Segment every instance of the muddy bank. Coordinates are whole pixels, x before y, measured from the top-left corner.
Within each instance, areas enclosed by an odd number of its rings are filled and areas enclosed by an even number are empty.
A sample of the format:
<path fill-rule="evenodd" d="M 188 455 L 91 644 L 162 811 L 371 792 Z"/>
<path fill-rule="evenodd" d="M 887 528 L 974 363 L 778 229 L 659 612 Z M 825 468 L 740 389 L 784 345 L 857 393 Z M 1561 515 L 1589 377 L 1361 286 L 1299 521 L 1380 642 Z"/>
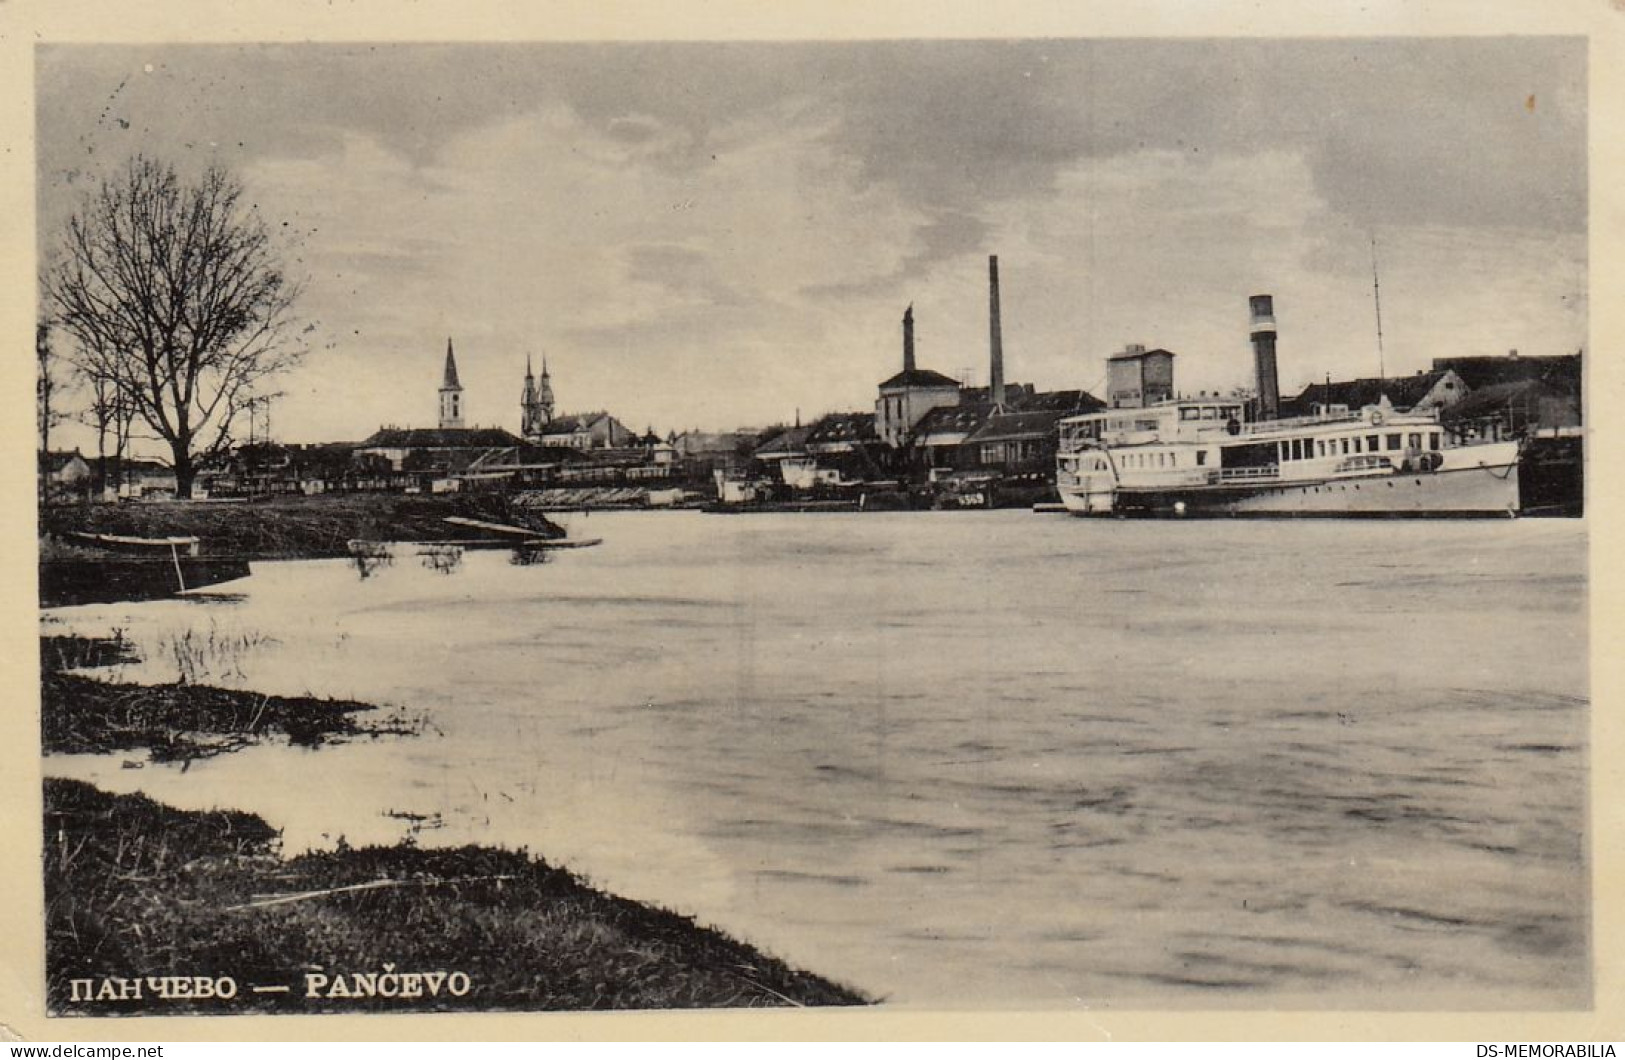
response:
<path fill-rule="evenodd" d="M 276 832 L 257 816 L 232 811 L 184 812 L 136 796 L 113 796 L 78 781 L 47 780 L 44 793 L 48 1006 L 56 1014 L 114 1015 L 250 1012 L 389 1012 L 863 1005 L 869 1000 L 850 989 L 801 971 L 683 916 L 602 893 L 571 874 L 521 852 L 474 847 L 428 851 L 405 845 L 280 857 Z"/>
<path fill-rule="evenodd" d="M 564 531 L 544 515 L 500 493 L 434 496 L 375 493 L 282 497 L 240 502 L 165 502 L 53 506 L 41 511 L 41 533 L 59 537 L 74 532 L 153 538 L 176 536 L 198 536 L 204 554 L 258 560 L 341 557 L 349 555 L 349 541 L 438 541 L 469 536 L 444 520 L 452 516 L 524 527 L 543 539 L 562 539 Z"/>
<path fill-rule="evenodd" d="M 184 760 L 229 752 L 266 738 L 283 737 L 304 747 L 347 738 L 421 734 L 423 721 L 407 713 L 349 700 L 277 696 L 216 687 L 194 680 L 152 685 L 105 681 L 65 671 L 112 666 L 135 660 L 134 649 L 118 632 L 113 637 L 41 636 L 41 751 L 70 754 L 147 750 L 155 761 Z M 202 660 L 209 654 L 226 655 L 234 644 L 209 638 L 194 644 L 190 632 L 175 642 L 174 651 L 181 674 L 205 672 Z"/>
<path fill-rule="evenodd" d="M 416 735 L 422 724 L 403 712 L 391 712 L 353 701 L 265 695 L 202 685 L 175 684 L 143 685 L 106 682 L 78 675 L 45 672 L 41 682 L 41 741 L 45 753 L 96 753 L 146 749 L 156 761 L 183 760 L 228 752 L 269 737 L 284 736 L 294 743 L 309 746 L 336 739 L 389 735 Z"/>

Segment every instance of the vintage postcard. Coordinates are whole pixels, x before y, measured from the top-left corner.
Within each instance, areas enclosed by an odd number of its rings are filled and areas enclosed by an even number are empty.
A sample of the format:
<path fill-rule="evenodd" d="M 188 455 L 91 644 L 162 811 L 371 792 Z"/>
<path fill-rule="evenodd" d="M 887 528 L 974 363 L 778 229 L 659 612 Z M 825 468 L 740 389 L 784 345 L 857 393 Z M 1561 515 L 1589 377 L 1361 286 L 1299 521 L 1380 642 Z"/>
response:
<path fill-rule="evenodd" d="M 8 773 L 14 930 L 0 1020 L 28 1038 L 421 1034 L 475 1016 L 466 1033 L 645 1035 L 611 1013 L 667 1013 L 672 1036 L 936 1036 L 948 1011 L 982 1035 L 1617 1038 L 1617 803 L 1607 570 L 1591 563 L 1613 531 L 1606 438 L 1617 281 L 1617 11 L 1580 4 L 1543 19 L 1426 24 L 1406 19 L 1190 25 L 958 13 L 663 23 L 320 18 L 182 22 L 2 11 L 15 112 L 9 334 L 34 338 L 35 410 L 13 479 L 16 645 Z"/>

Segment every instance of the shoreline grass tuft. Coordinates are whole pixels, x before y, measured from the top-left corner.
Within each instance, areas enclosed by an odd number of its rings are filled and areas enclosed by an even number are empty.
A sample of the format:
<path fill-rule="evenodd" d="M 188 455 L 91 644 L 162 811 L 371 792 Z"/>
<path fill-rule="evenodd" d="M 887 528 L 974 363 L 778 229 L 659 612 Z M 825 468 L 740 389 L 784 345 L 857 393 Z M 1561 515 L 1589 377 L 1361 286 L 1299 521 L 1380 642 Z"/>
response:
<path fill-rule="evenodd" d="M 139 795 L 115 796 L 78 781 L 48 780 L 44 786 L 48 1004 L 55 1015 L 132 1015 L 263 1012 L 513 1011 L 861 1005 L 871 1001 L 851 989 L 797 969 L 687 917 L 599 892 L 571 873 L 522 853 L 471 846 L 437 850 L 405 845 L 329 851 L 282 859 L 277 833 L 258 817 L 237 811 L 181 812 Z M 237 988 L 234 998 L 163 998 L 148 989 L 140 997 L 96 1000 L 94 983 L 148 976 L 230 977 Z M 387 997 L 369 988 L 384 973 L 461 973 L 465 991 Z M 255 993 L 253 986 L 289 989 Z"/>

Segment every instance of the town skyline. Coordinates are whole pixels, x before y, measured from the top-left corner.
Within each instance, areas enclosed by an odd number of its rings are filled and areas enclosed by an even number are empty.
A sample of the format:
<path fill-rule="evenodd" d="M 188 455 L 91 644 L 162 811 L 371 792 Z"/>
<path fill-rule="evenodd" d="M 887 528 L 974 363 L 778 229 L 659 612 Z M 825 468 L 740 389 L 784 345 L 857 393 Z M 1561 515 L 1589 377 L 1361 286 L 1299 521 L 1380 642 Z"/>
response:
<path fill-rule="evenodd" d="M 1370 257 L 1377 240 L 1386 374 L 1410 375 L 1440 356 L 1571 353 L 1586 344 L 1585 47 L 1579 37 L 1361 41 L 992 41 L 805 44 L 50 46 L 38 51 L 39 224 L 42 255 L 83 192 L 138 150 L 191 170 L 216 162 L 237 173 L 307 284 L 299 309 L 311 352 L 272 409 L 273 435 L 290 442 L 356 440 L 385 424 L 430 426 L 445 339 L 455 340 L 470 424 L 517 428 L 525 359 L 551 367 L 560 414 L 606 409 L 634 428 L 723 430 L 874 407 L 875 386 L 901 363 L 901 312 L 914 305 L 919 364 L 979 386 L 987 383 L 986 256 L 1000 256 L 1007 378 L 1101 394 L 1106 357 L 1134 341 L 1176 352 L 1181 391 L 1227 389 L 1250 382 L 1246 298 L 1273 293 L 1281 328 L 1281 388 L 1379 373 Z"/>

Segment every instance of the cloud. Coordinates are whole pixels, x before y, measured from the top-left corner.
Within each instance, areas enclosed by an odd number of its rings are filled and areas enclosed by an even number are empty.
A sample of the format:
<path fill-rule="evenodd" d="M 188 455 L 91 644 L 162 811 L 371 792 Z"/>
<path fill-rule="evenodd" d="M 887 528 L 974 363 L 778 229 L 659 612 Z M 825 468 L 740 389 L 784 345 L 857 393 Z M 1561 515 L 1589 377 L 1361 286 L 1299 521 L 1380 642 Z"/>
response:
<path fill-rule="evenodd" d="M 875 382 L 896 369 L 902 306 L 915 303 L 922 364 L 986 377 L 986 255 L 1000 254 L 1009 374 L 1050 387 L 1098 386 L 1105 355 L 1131 340 L 1175 348 L 1189 389 L 1230 385 L 1246 375 L 1245 296 L 1273 291 L 1282 322 L 1283 383 L 1374 370 L 1369 238 L 1380 241 L 1390 370 L 1410 370 L 1443 353 L 1570 350 L 1585 339 L 1584 42 L 1478 39 L 1358 41 L 984 41 L 752 44 L 46 47 L 40 61 L 41 216 L 49 226 L 87 174 L 136 143 L 161 155 L 226 162 L 241 171 L 267 216 L 288 221 L 294 262 L 311 277 L 303 310 L 320 323 L 317 347 L 279 412 L 285 430 L 307 438 L 355 437 L 382 422 L 432 422 L 444 336 L 455 336 L 472 420 L 514 426 L 525 354 L 548 355 L 563 408 L 611 407 L 638 424 L 718 427 L 872 404 Z"/>

